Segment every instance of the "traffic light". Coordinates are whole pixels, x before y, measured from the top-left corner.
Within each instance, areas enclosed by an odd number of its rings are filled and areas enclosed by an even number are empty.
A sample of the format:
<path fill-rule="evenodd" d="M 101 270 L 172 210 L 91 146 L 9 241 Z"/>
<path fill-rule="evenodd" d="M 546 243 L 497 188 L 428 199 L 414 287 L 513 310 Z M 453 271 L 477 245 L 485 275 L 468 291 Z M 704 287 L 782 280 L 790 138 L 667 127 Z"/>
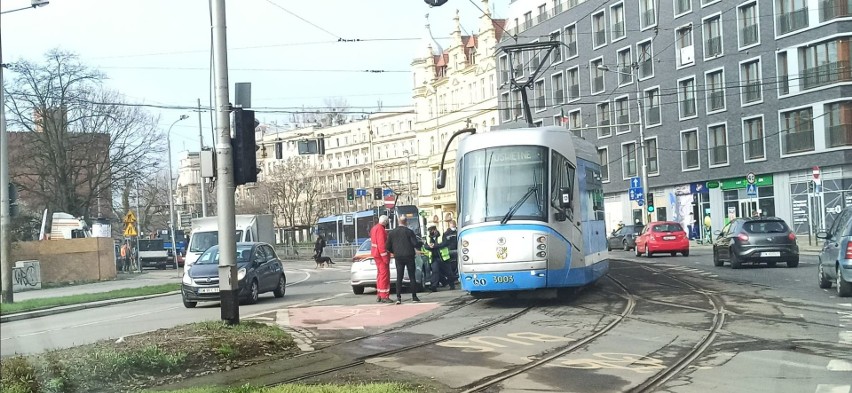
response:
<path fill-rule="evenodd" d="M 17 187 L 13 183 L 9 183 L 8 188 L 9 194 L 8 192 L 9 200 L 9 211 L 10 217 L 17 217 L 19 210 L 19 206 L 17 202 Z"/>
<path fill-rule="evenodd" d="M 435 7 L 444 5 L 448 0 L 423 0 L 429 5 Z"/>
<path fill-rule="evenodd" d="M 355 198 L 354 192 L 354 188 L 347 188 L 346 193 L 346 197 L 348 201 L 353 201 Z"/>
<path fill-rule="evenodd" d="M 257 125 L 255 121 L 254 111 L 237 108 L 234 111 L 235 137 L 231 140 L 234 171 L 234 181 L 235 185 L 242 185 L 253 182 L 257 182 L 257 174 L 261 172 L 257 167 L 256 154 L 258 147 L 255 140 L 255 130 Z"/>
<path fill-rule="evenodd" d="M 383 199 L 383 195 L 382 188 L 378 187 L 375 187 L 373 191 L 374 200 L 381 200 Z"/>
<path fill-rule="evenodd" d="M 815 191 L 815 182 L 811 180 L 807 182 L 808 192 L 809 193 L 814 193 Z"/>
<path fill-rule="evenodd" d="M 650 213 L 655 211 L 654 202 L 654 198 L 653 193 L 648 193 L 647 196 L 647 211 Z"/>

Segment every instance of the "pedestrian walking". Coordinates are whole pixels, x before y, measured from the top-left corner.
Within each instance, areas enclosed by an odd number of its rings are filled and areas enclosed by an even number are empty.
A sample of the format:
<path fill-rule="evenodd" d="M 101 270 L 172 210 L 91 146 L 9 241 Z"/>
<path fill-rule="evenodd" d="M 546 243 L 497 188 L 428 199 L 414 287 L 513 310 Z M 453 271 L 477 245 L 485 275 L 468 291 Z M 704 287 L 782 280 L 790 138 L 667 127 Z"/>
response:
<path fill-rule="evenodd" d="M 449 250 L 445 240 L 441 239 L 440 233 L 435 225 L 431 225 L 428 230 L 429 242 L 424 248 L 424 254 L 430 258 L 430 264 L 432 273 L 430 283 L 430 291 L 435 293 L 440 282 L 444 282 L 449 283 L 451 291 L 455 289 L 455 280 L 450 279 L 451 271 L 449 262 L 450 258 Z"/>
<path fill-rule="evenodd" d="M 388 223 L 388 215 L 381 215 L 377 224 L 373 226 L 370 232 L 371 246 L 371 254 L 376 264 L 377 270 L 377 291 L 378 293 L 377 302 L 382 303 L 393 303 L 390 299 L 390 283 L 389 264 L 390 258 L 386 248 L 387 236 L 386 227 Z"/>
<path fill-rule="evenodd" d="M 452 275 L 450 278 L 454 283 L 458 278 L 458 258 L 457 254 L 458 238 L 457 226 L 455 220 L 449 219 L 448 223 L 449 228 L 445 232 L 443 237 L 447 245 L 449 251 L 450 259 L 449 261 Z"/>
<path fill-rule="evenodd" d="M 120 270 L 125 272 L 130 265 L 130 253 L 131 255 L 129 244 L 125 241 L 120 250 L 121 258 L 122 265 Z"/>
<path fill-rule="evenodd" d="M 416 279 L 416 272 L 415 261 L 416 251 L 420 243 L 417 239 L 415 233 L 407 225 L 407 219 L 404 215 L 400 215 L 398 219 L 398 226 L 388 233 L 387 251 L 394 255 L 396 271 L 396 290 L 397 298 L 396 303 L 400 305 L 402 301 L 401 296 L 405 272 L 407 270 L 410 283 L 409 287 L 412 294 L 412 302 L 419 302 L 420 300 L 417 295 L 418 283 Z"/>
<path fill-rule="evenodd" d="M 314 249 L 315 255 L 314 254 L 315 259 L 322 257 L 322 254 L 326 246 L 326 242 L 323 236 L 320 234 L 317 238 Z"/>

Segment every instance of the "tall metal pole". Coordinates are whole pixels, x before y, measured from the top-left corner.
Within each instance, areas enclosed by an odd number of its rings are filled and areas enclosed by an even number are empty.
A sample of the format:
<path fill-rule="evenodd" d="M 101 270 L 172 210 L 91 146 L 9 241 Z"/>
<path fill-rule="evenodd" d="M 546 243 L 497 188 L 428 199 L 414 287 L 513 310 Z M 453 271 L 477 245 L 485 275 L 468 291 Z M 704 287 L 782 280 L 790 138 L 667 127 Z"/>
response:
<path fill-rule="evenodd" d="M 218 138 L 216 146 L 217 164 L 217 188 L 220 290 L 221 298 L 221 319 L 229 324 L 239 324 L 238 284 L 236 263 L 235 208 L 235 187 L 233 175 L 233 169 L 230 122 L 229 85 L 228 79 L 226 13 L 225 0 L 212 0 L 214 69 Z"/>
<path fill-rule="evenodd" d="M 646 158 L 645 156 L 644 129 L 642 99 L 641 90 L 639 84 L 639 74 L 638 72 L 639 64 L 637 61 L 631 69 L 635 87 L 636 89 L 636 98 L 638 110 L 639 136 L 639 150 L 637 157 L 641 159 L 641 179 L 647 206 L 647 199 L 650 194 L 650 186 L 648 183 Z M 644 224 L 650 222 L 650 215 L 647 211 L 647 209 L 643 207 L 644 212 L 642 215 Z"/>
<path fill-rule="evenodd" d="M 137 266 L 139 273 L 142 273 L 141 260 L 139 249 L 139 241 L 142 235 L 141 232 L 141 225 L 138 218 L 140 218 L 140 202 L 139 187 L 139 183 L 138 179 L 135 180 L 136 196 L 136 203 L 137 219 L 136 223 L 137 235 L 137 247 L 136 245 L 137 251 L 136 256 L 137 262 Z"/>
<path fill-rule="evenodd" d="M 206 194 L 205 179 L 199 175 L 200 188 L 200 192 L 202 209 L 202 217 L 207 217 L 207 207 Z M 204 142 L 203 133 L 201 103 L 200 98 L 198 98 L 198 116 L 199 136 L 199 140 L 200 146 L 199 153 L 204 150 Z"/>
<path fill-rule="evenodd" d="M 0 276 L 2 276 L 2 303 L 13 303 L 13 295 L 12 264 L 10 250 L 11 248 L 9 199 L 9 189 L 10 177 L 9 173 L 8 138 L 6 127 L 5 110 L 5 99 L 3 89 L 3 83 L 2 48 L 0 45 Z"/>
<path fill-rule="evenodd" d="M 407 173 L 408 193 L 409 193 L 408 198 L 409 204 L 412 205 L 413 203 L 413 189 L 411 180 L 411 176 L 410 155 L 412 153 L 406 150 L 405 152 L 406 154 L 407 169 Z"/>
<path fill-rule="evenodd" d="M 170 134 L 173 127 L 176 123 L 189 117 L 185 115 L 181 115 L 179 119 L 172 123 L 167 132 L 167 158 L 169 173 L 169 177 L 168 181 L 169 187 L 169 228 L 172 250 L 172 255 L 176 270 L 178 269 L 177 256 L 175 237 L 175 217 L 173 184 L 174 180 L 172 170 L 172 159 L 170 139 Z"/>

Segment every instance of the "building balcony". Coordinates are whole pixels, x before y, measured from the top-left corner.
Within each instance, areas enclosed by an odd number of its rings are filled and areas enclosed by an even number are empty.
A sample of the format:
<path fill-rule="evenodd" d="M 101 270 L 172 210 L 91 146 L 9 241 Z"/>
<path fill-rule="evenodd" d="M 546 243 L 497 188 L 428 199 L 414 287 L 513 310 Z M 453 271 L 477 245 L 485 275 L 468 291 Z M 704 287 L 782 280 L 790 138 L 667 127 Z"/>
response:
<path fill-rule="evenodd" d="M 630 130 L 630 126 L 628 124 L 630 120 L 628 115 L 624 114 L 626 115 L 619 115 L 617 118 L 617 123 L 619 124 L 617 127 L 617 132 L 621 133 L 622 132 L 627 132 Z"/>
<path fill-rule="evenodd" d="M 644 78 L 652 76 L 653 72 L 653 64 L 651 59 L 649 57 L 649 59 L 642 61 L 640 67 L 640 76 Z"/>
<path fill-rule="evenodd" d="M 684 153 L 684 169 L 690 169 L 699 167 L 699 154 L 698 150 L 689 150 Z"/>
<path fill-rule="evenodd" d="M 717 36 L 709 39 L 705 41 L 705 57 L 709 58 L 712 57 L 718 56 L 722 54 L 722 40 L 721 36 Z"/>
<path fill-rule="evenodd" d="M 603 76 L 598 76 L 593 78 L 593 87 L 592 92 L 595 93 L 602 92 L 604 89 L 604 81 Z"/>
<path fill-rule="evenodd" d="M 576 85 L 570 85 L 568 89 L 569 93 L 569 99 L 576 99 L 580 97 L 580 88 L 578 84 L 574 84 Z"/>
<path fill-rule="evenodd" d="M 647 27 L 655 24 L 656 22 L 656 18 L 655 20 L 656 15 L 654 9 L 648 9 L 650 10 L 643 11 L 642 14 L 642 28 Z"/>
<path fill-rule="evenodd" d="M 779 34 L 784 34 L 808 27 L 808 8 L 806 7 L 789 13 L 782 14 L 777 17 L 777 23 L 779 31 Z"/>
<path fill-rule="evenodd" d="M 557 1 L 554 6 L 553 11 L 554 9 L 554 15 L 562 12 L 563 10 L 563 6 L 561 1 Z"/>
<path fill-rule="evenodd" d="M 741 29 L 740 34 L 741 34 L 742 46 L 746 46 L 754 44 L 758 42 L 759 37 L 758 24 L 752 24 Z"/>
<path fill-rule="evenodd" d="M 716 146 L 709 149 L 710 161 L 711 165 L 717 165 L 726 164 L 728 161 L 727 146 Z"/>
<path fill-rule="evenodd" d="M 661 120 L 661 116 L 660 107 L 651 107 L 647 109 L 646 114 L 646 123 L 649 125 L 653 125 L 660 124 Z"/>
<path fill-rule="evenodd" d="M 625 34 L 624 22 L 617 22 L 612 25 L 612 38 L 614 39 L 623 37 Z"/>
<path fill-rule="evenodd" d="M 577 49 L 577 43 L 576 41 L 566 42 L 567 57 L 573 57 L 577 55 L 578 54 Z"/>
<path fill-rule="evenodd" d="M 812 130 L 795 131 L 787 130 L 784 133 L 784 152 L 787 154 L 791 154 L 800 152 L 813 151 L 814 149 L 814 134 Z"/>
<path fill-rule="evenodd" d="M 848 146 L 852 146 L 852 124 L 838 124 L 840 125 L 831 126 L 827 128 L 828 138 L 828 144 L 830 148 L 837 147 Z"/>
<path fill-rule="evenodd" d="M 594 32 L 594 45 L 595 47 L 600 46 L 606 44 L 606 34 L 605 30 L 602 30 Z"/>
<path fill-rule="evenodd" d="M 744 93 L 744 101 L 747 103 L 753 102 L 761 100 L 761 84 L 758 80 L 757 82 L 753 82 L 746 84 Z"/>
<path fill-rule="evenodd" d="M 852 0 L 828 0 L 826 1 L 821 1 L 819 6 L 820 10 L 820 21 L 823 22 L 836 18 L 852 16 Z"/>
<path fill-rule="evenodd" d="M 696 115 L 696 104 L 694 98 L 689 98 L 681 101 L 681 113 L 682 117 L 690 117 Z"/>
<path fill-rule="evenodd" d="M 723 91 L 711 91 L 709 98 L 709 111 L 723 110 L 725 107 L 725 99 Z"/>
<path fill-rule="evenodd" d="M 846 61 L 837 61 L 839 62 L 827 63 L 816 67 L 808 68 L 802 70 L 802 85 L 803 89 L 810 89 L 842 81 L 848 81 L 852 80 L 852 68 L 850 68 L 850 62 Z"/>
<path fill-rule="evenodd" d="M 745 143 L 746 152 L 745 152 L 747 160 L 752 160 L 761 159 L 765 157 L 763 139 L 756 139 L 754 140 L 750 140 Z"/>

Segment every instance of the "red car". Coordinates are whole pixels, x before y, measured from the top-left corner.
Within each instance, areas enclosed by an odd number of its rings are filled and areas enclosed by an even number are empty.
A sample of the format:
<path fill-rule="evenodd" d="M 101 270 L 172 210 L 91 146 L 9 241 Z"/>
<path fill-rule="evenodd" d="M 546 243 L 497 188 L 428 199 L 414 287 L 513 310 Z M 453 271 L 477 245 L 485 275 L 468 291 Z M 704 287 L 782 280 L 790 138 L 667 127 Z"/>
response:
<path fill-rule="evenodd" d="M 666 221 L 660 222 L 653 222 L 645 226 L 643 230 L 635 240 L 636 246 L 635 251 L 637 256 L 642 256 L 644 252 L 649 258 L 655 253 L 670 253 L 673 257 L 678 253 L 682 253 L 684 257 L 689 255 L 689 240 L 687 235 L 680 224 L 676 222 Z"/>

